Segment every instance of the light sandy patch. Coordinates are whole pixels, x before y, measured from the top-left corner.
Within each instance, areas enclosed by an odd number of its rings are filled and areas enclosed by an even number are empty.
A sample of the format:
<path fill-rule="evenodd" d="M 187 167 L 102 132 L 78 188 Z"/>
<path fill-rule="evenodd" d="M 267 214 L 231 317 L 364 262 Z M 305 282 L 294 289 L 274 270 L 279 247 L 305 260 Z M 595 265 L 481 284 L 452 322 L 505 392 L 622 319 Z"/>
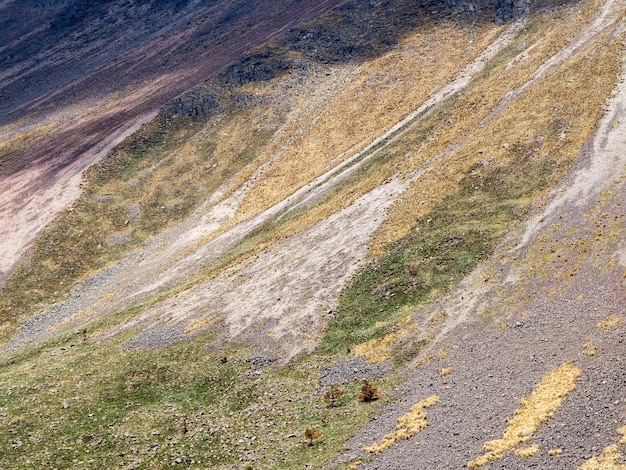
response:
<path fill-rule="evenodd" d="M 234 340 L 250 340 L 270 355 L 288 359 L 304 350 L 311 350 L 319 341 L 318 335 L 329 311 L 334 307 L 337 296 L 353 273 L 361 266 L 372 234 L 384 219 L 387 208 L 403 187 L 399 182 L 393 181 L 368 193 L 349 207 L 324 221 L 267 249 L 243 266 L 236 266 L 210 280 L 196 285 L 102 335 L 105 338 L 139 324 L 143 325 L 143 332 L 128 345 L 139 347 L 152 347 L 178 337 L 180 332 L 210 316 L 219 314 L 227 329 L 227 338 Z"/>

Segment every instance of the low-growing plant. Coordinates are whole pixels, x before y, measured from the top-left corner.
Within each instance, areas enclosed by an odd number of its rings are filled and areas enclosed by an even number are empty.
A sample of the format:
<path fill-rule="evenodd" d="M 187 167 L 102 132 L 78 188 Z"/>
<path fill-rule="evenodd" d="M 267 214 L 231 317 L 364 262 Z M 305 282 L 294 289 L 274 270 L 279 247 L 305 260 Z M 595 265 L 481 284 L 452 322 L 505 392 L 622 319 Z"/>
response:
<path fill-rule="evenodd" d="M 327 392 L 323 396 L 324 401 L 329 408 L 333 408 L 338 405 L 338 401 L 344 394 L 344 392 L 334 385 L 332 385 Z"/>
<path fill-rule="evenodd" d="M 313 428 L 307 428 L 304 433 L 305 441 L 306 444 L 310 447 L 314 446 L 314 440 L 319 438 L 322 437 L 323 433 Z"/>
<path fill-rule="evenodd" d="M 364 380 L 359 393 L 357 397 L 360 400 L 364 402 L 369 402 L 377 400 L 379 396 L 378 390 L 374 387 L 366 380 Z"/>

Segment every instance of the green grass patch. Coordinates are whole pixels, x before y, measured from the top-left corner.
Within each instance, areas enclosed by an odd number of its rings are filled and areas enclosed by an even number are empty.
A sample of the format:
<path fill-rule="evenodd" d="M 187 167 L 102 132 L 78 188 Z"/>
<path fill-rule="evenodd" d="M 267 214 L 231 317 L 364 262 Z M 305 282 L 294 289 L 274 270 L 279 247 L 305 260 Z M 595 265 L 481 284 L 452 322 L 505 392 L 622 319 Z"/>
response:
<path fill-rule="evenodd" d="M 151 351 L 129 351 L 121 348 L 124 337 L 95 344 L 70 332 L 4 357 L 0 374 L 0 419 L 6 432 L 0 433 L 0 467 L 5 468 L 69 468 L 75 466 L 131 466 L 139 468 L 164 468 L 176 463 L 192 468 L 229 468 L 235 465 L 250 465 L 254 468 L 288 469 L 328 463 L 341 449 L 345 440 L 366 422 L 379 405 L 393 398 L 390 393 L 396 383 L 393 377 L 372 382 L 381 392 L 381 401 L 365 405 L 356 399 L 360 383 L 339 386 L 346 393 L 335 408 L 327 408 L 320 394 L 314 395 L 320 368 L 329 361 L 314 355 L 306 355 L 282 368 L 267 367 L 256 372 L 247 360 L 250 353 L 247 349 L 229 348 L 219 353 L 207 351 L 205 345 L 214 338 L 209 332 L 189 342 Z M 323 433 L 312 448 L 302 443 L 306 428 L 315 428 Z"/>
<path fill-rule="evenodd" d="M 481 261 L 491 254 L 514 220 L 518 220 L 527 212 L 533 193 L 546 187 L 554 169 L 550 160 L 536 160 L 531 157 L 532 150 L 520 144 L 511 148 L 509 163 L 490 167 L 477 166 L 470 169 L 460 182 L 458 192 L 444 199 L 424 218 L 417 220 L 413 232 L 398 242 L 378 259 L 361 269 L 342 293 L 334 319 L 329 325 L 318 352 L 327 354 L 336 354 L 353 344 L 358 344 L 386 334 L 407 308 L 431 302 L 467 275 Z"/>

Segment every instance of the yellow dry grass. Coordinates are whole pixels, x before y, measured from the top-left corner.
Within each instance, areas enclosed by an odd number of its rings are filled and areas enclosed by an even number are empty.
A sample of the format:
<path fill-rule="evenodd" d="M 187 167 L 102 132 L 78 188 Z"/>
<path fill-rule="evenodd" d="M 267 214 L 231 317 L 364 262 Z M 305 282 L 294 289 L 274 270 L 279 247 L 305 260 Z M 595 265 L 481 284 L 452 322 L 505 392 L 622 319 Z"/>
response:
<path fill-rule="evenodd" d="M 390 358 L 390 349 L 392 345 L 403 339 L 413 332 L 417 328 L 417 324 L 411 322 L 413 317 L 409 316 L 396 324 L 392 332 L 382 337 L 374 339 L 358 345 L 353 348 L 353 355 L 361 357 L 365 357 L 369 364 L 374 364 L 383 362 Z"/>
<path fill-rule="evenodd" d="M 1 336 L 8 331 L 10 330 L 13 325 L 10 321 L 7 321 L 0 325 L 0 336 Z"/>
<path fill-rule="evenodd" d="M 598 323 L 597 324 L 597 328 L 606 330 L 615 328 L 620 324 L 621 320 L 619 317 L 613 316 L 607 316 L 604 320 Z"/>
<path fill-rule="evenodd" d="M 406 38 L 390 53 L 357 66 L 334 69 L 333 74 L 343 75 L 343 86 L 325 88 L 324 83 L 307 91 L 311 96 L 315 96 L 314 104 L 308 105 L 313 110 L 306 116 L 299 115 L 298 126 L 290 125 L 281 130 L 283 137 L 282 145 L 268 149 L 268 154 L 260 156 L 266 161 L 270 155 L 274 158 L 272 166 L 250 192 L 241 205 L 238 220 L 248 218 L 281 200 L 337 163 L 364 147 L 415 109 L 442 83 L 447 83 L 467 63 L 478 55 L 500 29 L 489 25 L 477 26 L 472 29 L 446 24 L 435 27 L 426 26 L 418 32 Z"/>
<path fill-rule="evenodd" d="M 597 352 L 597 348 L 595 345 L 591 344 L 590 338 L 586 338 L 586 341 L 583 347 L 583 354 L 587 355 L 588 356 L 595 356 Z"/>
<path fill-rule="evenodd" d="M 24 132 L 17 133 L 11 138 L 0 140 L 0 156 L 2 156 L 9 152 L 20 150 L 37 138 L 44 136 L 57 126 L 57 121 L 49 121 Z"/>
<path fill-rule="evenodd" d="M 538 135 L 543 138 L 532 158 L 542 159 L 549 155 L 559 164 L 569 161 L 579 150 L 592 132 L 599 111 L 615 82 L 619 49 L 610 34 L 600 35 L 593 44 L 570 60 L 545 75 L 505 108 L 494 113 L 506 93 L 525 83 L 538 67 L 569 42 L 573 34 L 581 30 L 591 20 L 599 2 L 585 2 L 580 14 L 577 9 L 570 9 L 532 19 L 529 26 L 514 43 L 513 47 L 525 48 L 534 47 L 522 56 L 526 59 L 493 70 L 487 78 L 476 82 L 458 99 L 444 125 L 438 126 L 429 140 L 419 149 L 414 149 L 402 163 L 401 172 L 408 173 L 420 168 L 422 173 L 392 207 L 389 216 L 371 246 L 371 254 L 375 256 L 383 252 L 387 245 L 407 235 L 414 227 L 415 221 L 429 212 L 438 201 L 456 191 L 460 176 L 478 162 L 487 160 L 496 165 L 506 162 L 509 152 L 502 144 L 514 144 Z M 551 126 L 559 122 L 569 123 L 565 138 L 547 138 Z M 586 54 L 594 47 L 603 48 L 591 55 Z M 591 83 L 601 76 L 600 83 Z"/>
<path fill-rule="evenodd" d="M 551 449 L 548 451 L 548 455 L 551 456 L 557 456 L 562 454 L 563 452 L 563 450 L 561 449 Z"/>
<path fill-rule="evenodd" d="M 507 426 L 501 439 L 486 442 L 483 447 L 486 453 L 468 463 L 468 468 L 475 468 L 480 467 L 493 460 L 501 459 L 504 452 L 513 449 L 522 443 L 530 440 L 533 434 L 541 424 L 550 418 L 558 409 L 567 395 L 575 389 L 575 381 L 581 376 L 581 371 L 570 363 L 566 363 L 546 375 L 529 396 L 520 400 L 521 407 L 515 412 L 515 416 L 507 421 Z"/>
<path fill-rule="evenodd" d="M 213 314 L 203 319 L 197 321 L 188 326 L 184 329 L 184 334 L 188 334 L 198 330 L 214 320 L 219 317 L 219 314 Z"/>
<path fill-rule="evenodd" d="M 428 426 L 427 419 L 427 415 L 424 409 L 432 406 L 438 402 L 439 398 L 437 395 L 433 395 L 412 406 L 409 412 L 397 419 L 397 423 L 394 432 L 388 434 L 383 437 L 380 443 L 375 443 L 368 447 L 363 448 L 363 451 L 371 453 L 380 453 L 391 446 L 397 441 L 402 439 L 407 440 Z"/>
<path fill-rule="evenodd" d="M 262 122 L 262 116 L 267 116 L 267 123 L 272 122 L 273 108 L 265 106 L 258 106 L 235 115 L 219 126 L 213 121 L 209 121 L 204 130 L 185 142 L 183 146 L 175 151 L 156 168 L 151 168 L 146 172 L 145 177 L 150 179 L 150 186 L 169 190 L 181 187 L 194 187 L 198 185 L 198 171 L 210 176 L 203 181 L 222 180 L 220 176 L 230 170 L 245 166 L 245 161 L 240 161 L 248 148 L 255 148 L 259 133 L 266 130 Z M 172 181 L 172 171 L 175 171 L 176 180 Z M 208 162 L 204 163 L 201 161 L 209 155 Z M 173 170 L 174 166 L 179 167 L 179 171 Z M 196 171 L 190 171 L 192 167 Z M 205 167 L 210 164 L 210 168 Z"/>
<path fill-rule="evenodd" d="M 21 118 L 11 123 L 0 126 L 0 136 L 4 135 L 8 135 L 7 134 L 28 122 L 29 119 L 33 117 L 32 115 L 28 115 L 26 116 Z"/>
<path fill-rule="evenodd" d="M 420 367 L 432 359 L 432 356 L 429 354 L 424 354 L 419 357 L 415 363 L 414 368 L 418 368 Z"/>
<path fill-rule="evenodd" d="M 441 376 L 444 377 L 452 373 L 453 369 L 451 368 L 443 368 L 440 373 Z"/>
<path fill-rule="evenodd" d="M 540 448 L 538 444 L 534 444 L 528 447 L 518 449 L 514 452 L 517 457 L 525 458 L 530 457 L 534 455 L 539 452 Z"/>
<path fill-rule="evenodd" d="M 620 453 L 617 445 L 610 445 L 605 448 L 599 456 L 595 456 L 588 460 L 580 466 L 579 465 L 578 470 L 622 470 L 626 469 L 626 465 L 619 464 L 622 454 Z"/>
<path fill-rule="evenodd" d="M 595 456 L 588 460 L 577 469 L 579 470 L 626 470 L 626 464 L 622 464 L 618 463 L 622 460 L 622 454 L 620 451 L 619 447 L 626 445 L 626 425 L 625 425 L 617 429 L 617 434 L 621 437 L 617 444 L 610 445 L 604 448 L 602 452 L 599 456 Z"/>

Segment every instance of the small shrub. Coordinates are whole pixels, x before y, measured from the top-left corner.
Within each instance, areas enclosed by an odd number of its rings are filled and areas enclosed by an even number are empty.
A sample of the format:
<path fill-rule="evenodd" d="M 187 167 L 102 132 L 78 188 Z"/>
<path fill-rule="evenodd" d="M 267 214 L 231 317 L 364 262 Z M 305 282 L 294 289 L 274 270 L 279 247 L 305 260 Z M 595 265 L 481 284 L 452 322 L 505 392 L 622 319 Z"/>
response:
<path fill-rule="evenodd" d="M 329 408 L 334 408 L 337 404 L 337 403 L 341 396 L 345 393 L 333 384 L 328 391 L 324 394 L 323 398 L 325 402 Z"/>
<path fill-rule="evenodd" d="M 360 392 L 357 398 L 364 402 L 370 402 L 378 399 L 379 397 L 378 390 L 374 387 L 365 379 L 361 387 Z"/>
<path fill-rule="evenodd" d="M 184 415 L 181 420 L 180 426 L 179 426 L 182 430 L 183 434 L 187 434 L 190 430 L 192 425 L 192 422 L 190 418 L 186 415 Z"/>
<path fill-rule="evenodd" d="M 305 441 L 306 444 L 310 447 L 314 446 L 314 439 L 318 439 L 319 438 L 323 435 L 322 432 L 317 430 L 313 428 L 307 428 L 304 433 Z"/>

